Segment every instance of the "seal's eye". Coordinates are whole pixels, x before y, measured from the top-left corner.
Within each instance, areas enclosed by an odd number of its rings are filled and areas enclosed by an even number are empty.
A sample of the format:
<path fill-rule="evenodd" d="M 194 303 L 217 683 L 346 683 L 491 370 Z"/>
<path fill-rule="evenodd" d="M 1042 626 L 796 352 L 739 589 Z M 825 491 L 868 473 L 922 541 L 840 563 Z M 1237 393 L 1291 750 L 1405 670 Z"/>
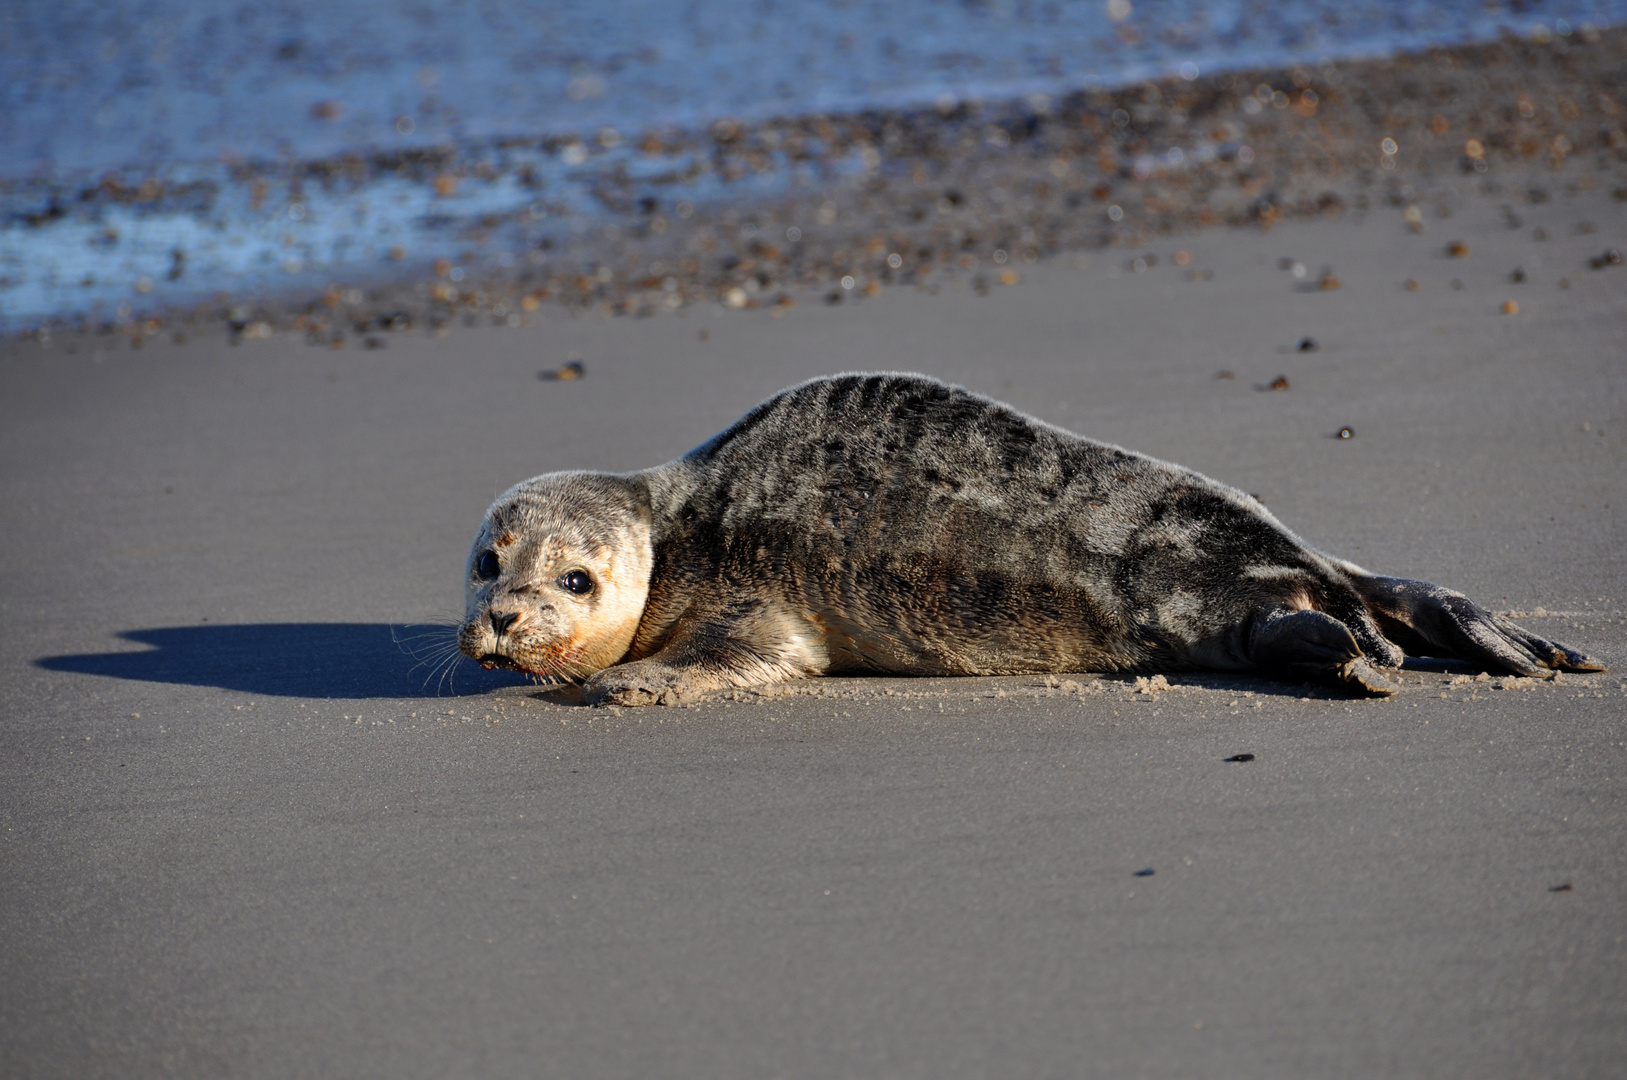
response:
<path fill-rule="evenodd" d="M 593 582 L 587 573 L 581 570 L 573 570 L 563 575 L 559 580 L 560 585 L 568 591 L 578 595 L 585 595 L 591 592 L 593 588 Z"/>
<path fill-rule="evenodd" d="M 494 551 L 486 550 L 479 555 L 476 561 L 476 576 L 483 580 L 490 580 L 496 578 L 499 574 L 500 567 L 498 557 Z"/>

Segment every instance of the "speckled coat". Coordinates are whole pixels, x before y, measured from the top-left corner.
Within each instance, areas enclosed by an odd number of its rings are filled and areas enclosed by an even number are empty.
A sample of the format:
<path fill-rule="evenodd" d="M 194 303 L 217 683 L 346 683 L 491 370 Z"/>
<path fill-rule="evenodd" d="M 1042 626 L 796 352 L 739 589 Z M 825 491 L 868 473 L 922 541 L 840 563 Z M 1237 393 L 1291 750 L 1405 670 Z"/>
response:
<path fill-rule="evenodd" d="M 533 563 L 523 577 L 532 596 L 579 551 L 648 550 L 649 570 L 641 614 L 621 659 L 594 672 L 545 670 L 519 661 L 480 627 L 523 593 L 474 577 L 464 651 L 489 662 L 585 680 L 586 699 L 633 704 L 828 672 L 927 675 L 1198 669 L 1264 672 L 1341 681 L 1371 693 L 1394 689 L 1377 667 L 1395 666 L 1407 651 L 1452 655 L 1527 674 L 1556 668 L 1597 670 L 1585 657 L 1535 636 L 1439 587 L 1377 576 L 1311 550 L 1252 497 L 1186 469 L 1068 433 L 963 389 L 913 374 L 852 374 L 814 380 L 767 399 L 726 430 L 674 462 L 631 475 L 551 474 L 518 486 L 497 500 L 471 553 L 471 568 L 496 534 L 550 540 L 560 557 Z M 585 610 L 573 634 L 596 620 Z"/>

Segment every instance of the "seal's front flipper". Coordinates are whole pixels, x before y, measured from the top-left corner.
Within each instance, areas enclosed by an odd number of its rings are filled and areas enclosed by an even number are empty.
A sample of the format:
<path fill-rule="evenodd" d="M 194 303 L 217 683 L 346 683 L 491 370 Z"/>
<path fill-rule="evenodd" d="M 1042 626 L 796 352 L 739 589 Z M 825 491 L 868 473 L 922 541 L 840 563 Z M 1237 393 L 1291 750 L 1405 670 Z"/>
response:
<path fill-rule="evenodd" d="M 1369 576 L 1351 579 L 1386 636 L 1400 644 L 1409 654 L 1455 658 L 1493 670 L 1504 670 L 1527 676 L 1547 676 L 1553 671 L 1600 672 L 1606 667 L 1576 650 L 1541 637 L 1474 603 L 1462 594 L 1433 584 L 1405 579 Z"/>
<path fill-rule="evenodd" d="M 1263 614 L 1250 630 L 1248 645 L 1250 659 L 1259 669 L 1287 677 L 1308 680 L 1335 681 L 1370 694 L 1387 695 L 1397 692 L 1399 686 L 1380 672 L 1363 653 L 1354 636 L 1345 624 L 1322 611 L 1277 609 Z"/>
<path fill-rule="evenodd" d="M 584 682 L 582 688 L 582 702 L 589 705 L 617 705 L 633 707 L 653 704 L 674 705 L 686 699 L 726 686 L 703 668 L 674 666 L 654 658 L 604 668 Z"/>
<path fill-rule="evenodd" d="M 676 628 L 665 646 L 649 657 L 603 669 L 583 683 L 584 704 L 648 705 L 671 704 L 721 690 L 765 685 L 822 673 L 828 662 L 822 645 L 806 626 L 769 602 L 741 602 L 709 617 L 687 619 Z"/>

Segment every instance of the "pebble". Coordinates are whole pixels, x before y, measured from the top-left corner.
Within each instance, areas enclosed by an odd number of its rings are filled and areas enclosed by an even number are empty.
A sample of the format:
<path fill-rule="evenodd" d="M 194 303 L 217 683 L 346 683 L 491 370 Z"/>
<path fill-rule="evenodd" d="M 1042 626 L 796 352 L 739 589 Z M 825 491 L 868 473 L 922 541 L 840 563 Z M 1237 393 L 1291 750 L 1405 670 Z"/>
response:
<path fill-rule="evenodd" d="M 1445 252 L 1449 257 L 1458 258 L 1468 257 L 1469 252 L 1469 248 L 1467 244 L 1462 241 L 1453 241 L 1446 246 Z"/>
<path fill-rule="evenodd" d="M 1268 385 L 1268 389 L 1274 391 L 1287 391 L 1290 387 L 1288 378 L 1284 375 L 1279 375 Z"/>
<path fill-rule="evenodd" d="M 1296 346 L 1296 350 L 1301 353 L 1316 352 L 1319 348 L 1318 342 L 1311 337 L 1307 336 L 1301 338 Z"/>
<path fill-rule="evenodd" d="M 547 381 L 574 381 L 582 378 L 585 373 L 584 365 L 578 361 L 571 361 L 556 369 L 540 371 L 538 378 Z"/>
<path fill-rule="evenodd" d="M 1240 753 L 1223 759 L 1225 762 L 1242 763 L 1250 762 L 1255 760 L 1255 755 L 1251 753 Z"/>
<path fill-rule="evenodd" d="M 1518 314 L 1520 309 L 1518 303 L 1511 299 L 1505 301 L 1501 307 L 1502 314 L 1509 315 Z"/>
<path fill-rule="evenodd" d="M 1348 427 L 1341 427 L 1336 434 L 1336 437 L 1341 440 L 1348 440 L 1354 437 L 1353 428 Z"/>

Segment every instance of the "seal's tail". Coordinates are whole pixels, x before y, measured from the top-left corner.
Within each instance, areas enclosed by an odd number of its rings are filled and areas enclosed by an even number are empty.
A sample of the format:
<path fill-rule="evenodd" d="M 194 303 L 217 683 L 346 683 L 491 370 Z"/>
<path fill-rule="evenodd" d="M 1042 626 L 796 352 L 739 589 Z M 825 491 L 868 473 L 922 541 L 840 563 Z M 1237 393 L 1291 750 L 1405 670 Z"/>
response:
<path fill-rule="evenodd" d="M 1527 676 L 1550 676 L 1554 671 L 1599 672 L 1607 668 L 1578 651 L 1536 635 L 1506 618 L 1481 607 L 1462 594 L 1427 582 L 1370 575 L 1351 575 L 1350 581 L 1385 636 L 1411 655 L 1456 658 L 1494 670 L 1504 670 Z"/>

